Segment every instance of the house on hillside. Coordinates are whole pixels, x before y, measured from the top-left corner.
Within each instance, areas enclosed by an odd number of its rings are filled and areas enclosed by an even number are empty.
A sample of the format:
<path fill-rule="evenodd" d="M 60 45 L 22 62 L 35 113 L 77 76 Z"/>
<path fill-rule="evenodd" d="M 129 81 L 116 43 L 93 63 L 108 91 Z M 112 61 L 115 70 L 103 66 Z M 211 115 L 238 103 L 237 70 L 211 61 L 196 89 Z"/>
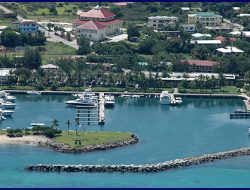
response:
<path fill-rule="evenodd" d="M 152 17 L 148 17 L 148 26 L 150 27 L 154 27 L 152 28 L 157 29 L 167 25 L 172 25 L 176 24 L 179 20 L 177 17 L 161 16 L 150 16 Z"/>
<path fill-rule="evenodd" d="M 87 12 L 81 12 L 78 19 L 73 22 L 73 29 L 75 33 L 76 38 L 79 37 L 83 36 L 91 40 L 92 41 L 100 41 L 104 40 L 107 36 L 118 34 L 120 33 L 122 26 L 122 21 L 114 18 L 116 15 L 110 12 L 106 9 L 102 8 L 97 5 L 95 8 Z"/>
<path fill-rule="evenodd" d="M 31 20 L 23 20 L 18 23 L 18 28 L 20 32 L 27 33 L 37 33 L 38 31 L 38 25 L 35 21 Z"/>
<path fill-rule="evenodd" d="M 218 15 L 213 12 L 199 12 L 195 14 L 188 14 L 188 23 L 190 24 L 194 24 L 199 23 L 204 27 L 209 26 L 207 27 L 212 27 L 221 25 L 223 20 L 223 17 L 220 15 Z"/>

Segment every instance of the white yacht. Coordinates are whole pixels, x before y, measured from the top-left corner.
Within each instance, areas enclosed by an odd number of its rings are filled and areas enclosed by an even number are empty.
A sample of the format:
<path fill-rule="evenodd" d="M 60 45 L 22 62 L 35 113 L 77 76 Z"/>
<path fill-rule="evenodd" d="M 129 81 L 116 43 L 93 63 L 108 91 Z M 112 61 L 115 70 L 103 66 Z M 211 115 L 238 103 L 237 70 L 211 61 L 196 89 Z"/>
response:
<path fill-rule="evenodd" d="M 4 91 L 0 91 L 0 98 L 7 101 L 11 102 L 15 102 L 16 98 L 14 96 L 10 96 L 9 93 L 8 93 Z"/>
<path fill-rule="evenodd" d="M 91 90 L 92 89 L 86 89 L 82 94 L 77 97 L 80 97 L 74 100 L 70 100 L 65 102 L 66 104 L 76 106 L 97 106 L 98 98 Z"/>
<path fill-rule="evenodd" d="M 15 112 L 12 110 L 10 110 L 0 109 L 0 113 L 4 116 L 13 116 L 11 115 Z"/>
<path fill-rule="evenodd" d="M 115 100 L 114 96 L 109 95 L 105 95 L 104 98 L 104 102 L 105 106 L 108 106 L 106 107 L 110 106 L 110 107 L 115 105 Z"/>
<path fill-rule="evenodd" d="M 161 95 L 160 96 L 160 102 L 162 105 L 166 105 L 171 104 L 171 97 L 168 91 L 162 91 Z"/>
<path fill-rule="evenodd" d="M 9 109 L 15 109 L 16 104 L 14 103 L 9 102 L 2 99 L 0 99 L 0 108 Z"/>
<path fill-rule="evenodd" d="M 26 93 L 30 95 L 41 95 L 41 92 L 37 91 L 27 91 Z"/>

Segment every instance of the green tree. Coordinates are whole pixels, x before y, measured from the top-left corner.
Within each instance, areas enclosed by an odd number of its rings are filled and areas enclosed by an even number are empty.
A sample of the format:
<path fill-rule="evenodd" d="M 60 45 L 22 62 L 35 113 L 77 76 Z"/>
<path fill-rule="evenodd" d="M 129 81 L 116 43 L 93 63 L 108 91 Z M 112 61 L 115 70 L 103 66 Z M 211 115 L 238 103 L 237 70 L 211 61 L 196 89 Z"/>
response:
<path fill-rule="evenodd" d="M 130 42 L 131 38 L 136 37 L 140 37 L 140 34 L 138 28 L 134 25 L 132 25 L 130 24 L 127 29 L 128 39 Z"/>
<path fill-rule="evenodd" d="M 51 128 L 53 129 L 57 129 L 59 125 L 59 121 L 55 119 L 52 121 L 52 125 Z"/>
<path fill-rule="evenodd" d="M 28 47 L 25 51 L 23 60 L 24 62 L 23 66 L 30 69 L 37 69 L 41 66 L 42 60 L 40 53 L 35 47 L 35 49 L 29 48 Z"/>
<path fill-rule="evenodd" d="M 10 30 L 6 30 L 2 32 L 1 37 L 2 44 L 6 47 L 10 48 L 14 48 L 18 45 L 20 45 L 21 41 L 21 39 L 19 35 L 20 34 L 18 34 L 15 32 Z"/>
<path fill-rule="evenodd" d="M 81 37 L 77 39 L 77 44 L 79 45 L 79 49 L 77 50 L 77 54 L 81 55 L 85 55 L 91 52 L 90 41 L 89 39 L 82 37 Z"/>
<path fill-rule="evenodd" d="M 71 124 L 70 120 L 67 120 L 66 125 L 67 123 L 68 133 L 69 135 L 69 129 Z"/>

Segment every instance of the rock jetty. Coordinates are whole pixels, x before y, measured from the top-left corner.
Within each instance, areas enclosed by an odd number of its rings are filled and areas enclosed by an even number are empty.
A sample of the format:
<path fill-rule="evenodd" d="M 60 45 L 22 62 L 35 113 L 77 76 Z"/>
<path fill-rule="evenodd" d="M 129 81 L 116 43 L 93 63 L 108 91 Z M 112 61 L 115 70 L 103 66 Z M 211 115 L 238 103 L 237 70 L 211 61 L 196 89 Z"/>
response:
<path fill-rule="evenodd" d="M 178 159 L 157 164 L 136 165 L 130 164 L 132 165 L 43 165 L 45 164 L 31 165 L 24 168 L 29 171 L 52 172 L 130 172 L 139 173 L 158 172 L 176 168 L 179 168 L 189 166 L 198 165 L 206 163 L 235 157 L 242 156 L 250 155 L 250 148 L 243 148 L 234 150 L 210 154 L 206 154 L 201 156 Z"/>
<path fill-rule="evenodd" d="M 38 146 L 46 147 L 54 150 L 57 151 L 65 153 L 73 153 L 88 152 L 100 150 L 104 150 L 114 148 L 128 145 L 137 143 L 139 141 L 138 137 L 134 134 L 131 134 L 131 137 L 133 137 L 129 140 L 119 141 L 110 143 L 106 143 L 94 145 L 89 145 L 82 147 L 72 147 L 68 145 L 63 143 L 59 143 L 52 140 L 43 141 L 39 141 L 38 144 Z"/>

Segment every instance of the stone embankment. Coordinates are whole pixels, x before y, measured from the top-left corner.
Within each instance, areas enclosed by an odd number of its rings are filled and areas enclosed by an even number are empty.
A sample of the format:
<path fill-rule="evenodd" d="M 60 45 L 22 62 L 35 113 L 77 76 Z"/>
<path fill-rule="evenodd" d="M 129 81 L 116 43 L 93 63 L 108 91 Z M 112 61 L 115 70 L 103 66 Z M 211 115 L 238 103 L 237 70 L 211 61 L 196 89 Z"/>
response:
<path fill-rule="evenodd" d="M 138 142 L 139 140 L 137 136 L 133 134 L 130 136 L 133 137 L 129 140 L 120 141 L 116 142 L 101 144 L 93 145 L 89 145 L 82 147 L 72 147 L 68 145 L 63 143 L 59 143 L 52 140 L 43 141 L 39 141 L 38 144 L 39 146 L 46 147 L 52 149 L 56 151 L 67 153 L 73 153 L 88 152 L 100 150 L 104 150 L 118 147 L 125 146 L 130 144 L 134 144 Z"/>
<path fill-rule="evenodd" d="M 27 166 L 25 169 L 29 171 L 52 172 L 132 172 L 137 173 L 158 172 L 176 168 L 179 168 L 189 166 L 198 165 L 206 163 L 235 157 L 242 156 L 250 155 L 250 148 L 244 148 L 235 150 L 216 153 L 203 155 L 202 156 L 192 157 L 182 159 L 178 159 L 157 164 L 135 165 L 79 165 L 46 165 L 40 164 Z"/>

